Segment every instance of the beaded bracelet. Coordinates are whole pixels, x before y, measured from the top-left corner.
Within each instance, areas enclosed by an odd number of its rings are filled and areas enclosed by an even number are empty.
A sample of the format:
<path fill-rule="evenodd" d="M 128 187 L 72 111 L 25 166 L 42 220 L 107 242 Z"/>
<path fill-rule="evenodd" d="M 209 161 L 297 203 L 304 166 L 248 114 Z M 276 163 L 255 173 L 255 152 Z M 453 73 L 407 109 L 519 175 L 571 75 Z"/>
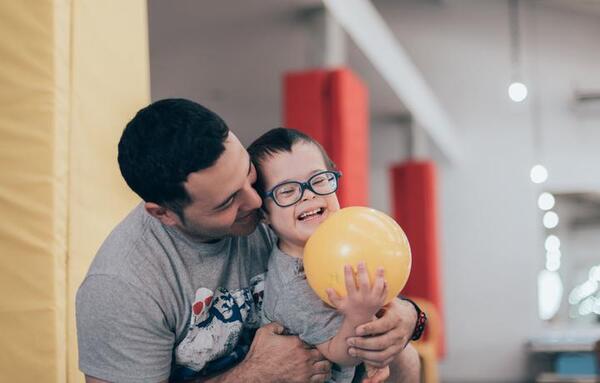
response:
<path fill-rule="evenodd" d="M 401 299 L 407 301 L 411 303 L 415 309 L 417 313 L 417 319 L 413 333 L 411 337 L 411 340 L 415 341 L 421 338 L 426 326 L 427 318 L 426 314 L 420 309 L 416 303 L 406 297 L 400 296 Z"/>

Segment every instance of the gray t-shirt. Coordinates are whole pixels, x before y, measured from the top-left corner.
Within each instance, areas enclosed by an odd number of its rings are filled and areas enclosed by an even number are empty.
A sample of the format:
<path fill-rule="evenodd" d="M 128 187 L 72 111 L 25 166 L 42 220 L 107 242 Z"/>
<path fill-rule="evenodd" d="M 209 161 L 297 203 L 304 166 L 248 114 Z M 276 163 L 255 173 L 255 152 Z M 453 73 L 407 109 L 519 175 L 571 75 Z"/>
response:
<path fill-rule="evenodd" d="M 277 322 L 284 326 L 291 334 L 298 335 L 301 340 L 311 345 L 316 345 L 326 342 L 336 335 L 343 322 L 343 315 L 333 308 L 324 303 L 309 286 L 303 271 L 302 259 L 286 255 L 276 245 L 272 250 L 268 265 L 268 272 L 265 282 L 262 319 L 263 323 Z M 355 367 L 342 367 L 334 364 L 332 368 L 332 382 L 352 382 L 355 371 Z"/>
<path fill-rule="evenodd" d="M 108 381 L 121 382 L 148 382 L 195 377 L 214 373 L 231 367 L 245 357 L 255 330 L 259 326 L 265 273 L 268 259 L 275 237 L 265 225 L 260 225 L 255 232 L 246 237 L 230 237 L 211 244 L 194 242 L 182 235 L 178 230 L 165 226 L 145 212 L 141 203 L 111 233 L 100 248 L 77 294 L 76 307 L 80 368 L 85 374 Z"/>

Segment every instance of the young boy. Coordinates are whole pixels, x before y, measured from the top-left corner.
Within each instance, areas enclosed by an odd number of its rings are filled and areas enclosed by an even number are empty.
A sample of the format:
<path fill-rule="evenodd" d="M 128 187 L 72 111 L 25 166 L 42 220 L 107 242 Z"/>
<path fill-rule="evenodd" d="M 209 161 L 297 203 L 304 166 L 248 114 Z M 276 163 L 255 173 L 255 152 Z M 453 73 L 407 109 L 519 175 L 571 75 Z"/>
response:
<path fill-rule="evenodd" d="M 310 288 L 303 272 L 302 259 L 305 243 L 321 222 L 340 208 L 336 193 L 340 174 L 319 143 L 301 132 L 291 129 L 277 128 L 266 133 L 251 144 L 248 150 L 259 174 L 254 188 L 263 196 L 263 208 L 264 218 L 278 236 L 278 243 L 271 253 L 265 285 L 263 305 L 263 323 L 277 322 L 305 342 L 316 347 L 327 359 L 334 363 L 332 370 L 332 382 L 352 382 L 356 367 L 362 361 L 349 355 L 346 339 L 354 335 L 356 327 L 371 320 L 383 304 L 387 291 L 382 269 L 377 269 L 375 281 L 371 284 L 364 262 L 357 266 L 356 282 L 351 266 L 345 268 L 347 296 L 342 298 L 334 290 L 328 291 L 329 298 L 336 308 L 325 305 Z M 389 374 L 388 368 L 378 370 L 367 366 L 367 375 L 385 379 Z"/>

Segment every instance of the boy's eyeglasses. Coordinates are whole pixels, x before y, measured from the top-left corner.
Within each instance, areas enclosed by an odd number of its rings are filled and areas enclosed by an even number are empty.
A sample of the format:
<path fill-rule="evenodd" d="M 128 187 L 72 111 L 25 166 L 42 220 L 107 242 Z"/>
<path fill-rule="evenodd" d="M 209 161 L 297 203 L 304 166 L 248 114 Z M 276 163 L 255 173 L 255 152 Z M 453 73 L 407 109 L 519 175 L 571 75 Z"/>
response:
<path fill-rule="evenodd" d="M 279 184 L 274 187 L 263 196 L 266 198 L 272 198 L 277 205 L 281 207 L 288 207 L 300 201 L 306 189 L 311 190 L 314 194 L 323 196 L 334 193 L 338 187 L 338 180 L 342 173 L 335 171 L 322 171 L 311 176 L 306 182 L 290 181 Z"/>

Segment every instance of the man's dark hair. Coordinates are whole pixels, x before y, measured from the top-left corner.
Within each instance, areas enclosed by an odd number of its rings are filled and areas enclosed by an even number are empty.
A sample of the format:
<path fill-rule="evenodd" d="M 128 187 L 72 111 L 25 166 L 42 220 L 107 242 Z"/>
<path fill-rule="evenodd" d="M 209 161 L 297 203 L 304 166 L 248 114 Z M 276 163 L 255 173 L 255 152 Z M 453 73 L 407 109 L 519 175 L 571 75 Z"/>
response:
<path fill-rule="evenodd" d="M 183 185 L 189 174 L 212 166 L 224 151 L 224 142 L 228 135 L 229 130 L 225 122 L 215 113 L 197 103 L 184 99 L 164 99 L 153 103 L 139 111 L 125 127 L 118 146 L 118 160 L 122 176 L 132 190 L 147 202 L 153 202 L 171 209 L 183 219 L 183 209 L 192 202 Z"/>
<path fill-rule="evenodd" d="M 254 186 L 260 196 L 264 196 L 266 191 L 263 172 L 261 170 L 261 164 L 266 158 L 278 153 L 287 152 L 291 152 L 294 144 L 301 142 L 315 145 L 321 153 L 327 170 L 335 170 L 336 166 L 330 158 L 319 142 L 306 134 L 294 129 L 278 127 L 267 132 L 254 141 L 247 149 L 254 164 L 257 170 L 257 180 Z"/>

